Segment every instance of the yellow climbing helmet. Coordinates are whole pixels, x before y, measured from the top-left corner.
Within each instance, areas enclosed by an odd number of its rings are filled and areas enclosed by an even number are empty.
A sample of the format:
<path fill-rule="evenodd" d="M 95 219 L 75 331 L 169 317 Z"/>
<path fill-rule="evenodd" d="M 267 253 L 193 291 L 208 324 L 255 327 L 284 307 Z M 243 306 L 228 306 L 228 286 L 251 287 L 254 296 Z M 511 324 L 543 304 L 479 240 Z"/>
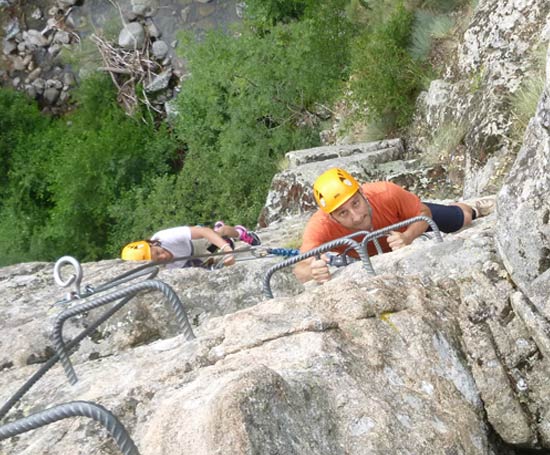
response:
<path fill-rule="evenodd" d="M 356 179 L 345 170 L 338 168 L 331 168 L 319 176 L 316 180 L 313 186 L 314 194 L 317 203 L 322 210 L 327 213 L 331 213 L 347 201 L 359 190 L 360 186 Z"/>
<path fill-rule="evenodd" d="M 146 241 L 137 241 L 128 244 L 124 247 L 121 254 L 121 258 L 124 260 L 151 260 L 151 251 L 150 244 Z"/>

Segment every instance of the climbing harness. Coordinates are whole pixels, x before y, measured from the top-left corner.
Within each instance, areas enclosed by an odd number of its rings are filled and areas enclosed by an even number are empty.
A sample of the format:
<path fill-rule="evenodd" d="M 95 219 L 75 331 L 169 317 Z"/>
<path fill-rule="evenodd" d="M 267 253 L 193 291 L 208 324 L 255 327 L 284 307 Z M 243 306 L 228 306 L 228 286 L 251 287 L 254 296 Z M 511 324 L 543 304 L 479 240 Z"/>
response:
<path fill-rule="evenodd" d="M 341 254 L 329 251 L 326 254 L 328 258 L 328 265 L 335 267 L 344 267 L 354 262 L 358 261 L 357 259 L 352 257 L 345 254 Z"/>

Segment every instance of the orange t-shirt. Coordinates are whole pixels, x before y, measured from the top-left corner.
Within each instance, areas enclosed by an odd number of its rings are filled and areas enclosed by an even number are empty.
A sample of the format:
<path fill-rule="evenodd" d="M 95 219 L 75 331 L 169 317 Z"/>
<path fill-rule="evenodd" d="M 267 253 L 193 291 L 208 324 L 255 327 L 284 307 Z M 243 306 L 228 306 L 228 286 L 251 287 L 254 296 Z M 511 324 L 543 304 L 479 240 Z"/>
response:
<path fill-rule="evenodd" d="M 373 230 L 377 230 L 405 220 L 412 217 L 420 215 L 421 202 L 418 197 L 393 183 L 384 181 L 363 184 L 361 188 L 372 209 L 372 222 Z M 355 232 L 344 227 L 323 211 L 319 209 L 310 219 L 306 225 L 303 236 L 303 241 L 300 252 L 306 252 L 323 244 Z M 384 253 L 391 250 L 384 236 L 378 239 Z M 376 250 L 373 242 L 369 242 L 368 247 L 369 256 L 376 255 Z M 344 246 L 335 248 L 335 251 L 342 252 L 348 247 Z M 361 241 L 364 236 L 358 236 L 354 240 Z M 356 256 L 355 251 L 351 250 L 349 255 Z M 405 231 L 406 227 L 399 229 L 400 232 Z"/>

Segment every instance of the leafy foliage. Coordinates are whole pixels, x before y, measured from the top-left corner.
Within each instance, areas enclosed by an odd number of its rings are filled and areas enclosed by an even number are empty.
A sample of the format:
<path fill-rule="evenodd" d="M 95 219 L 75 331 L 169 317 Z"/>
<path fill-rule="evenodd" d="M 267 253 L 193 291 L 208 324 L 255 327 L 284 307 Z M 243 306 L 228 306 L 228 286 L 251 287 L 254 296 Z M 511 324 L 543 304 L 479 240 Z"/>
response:
<path fill-rule="evenodd" d="M 49 123 L 48 119 L 41 115 L 35 103 L 28 99 L 25 95 L 10 89 L 0 88 L 0 155 L 2 158 L 0 161 L 0 186 L 4 187 L 8 180 L 8 174 L 13 165 L 12 161 L 14 157 L 13 151 L 18 144 L 23 144 L 32 132 L 40 132 L 46 129 Z"/>
<path fill-rule="evenodd" d="M 5 190 L 0 197 L 1 264 L 37 259 L 50 260 L 68 253 L 82 260 L 92 260 L 118 253 L 122 244 L 171 225 L 207 222 L 222 216 L 229 222 L 254 224 L 279 161 L 287 151 L 319 144 L 314 111 L 317 102 L 328 102 L 338 92 L 340 81 L 347 77 L 351 28 L 343 13 L 344 0 L 332 0 L 319 5 L 307 0 L 257 4 L 268 16 L 261 28 L 249 20 L 236 38 L 214 32 L 199 43 L 190 41 L 186 49 L 191 76 L 184 85 L 179 100 L 180 115 L 174 123 L 184 148 L 167 128 L 158 128 L 125 115 L 116 102 L 116 94 L 108 78 L 94 76 L 85 80 L 75 96 L 76 109 L 71 114 L 56 120 L 42 118 L 35 105 L 21 95 L 0 91 L 2 135 L 5 159 L 0 170 L 0 179 Z"/>
<path fill-rule="evenodd" d="M 6 194 L 3 203 L 0 231 L 2 238 L 3 263 L 33 258 L 52 259 L 62 254 L 72 254 L 84 261 L 102 258 L 114 220 L 109 214 L 109 206 L 114 203 L 124 190 L 141 183 L 146 177 L 168 171 L 168 161 L 174 151 L 174 142 L 164 130 L 157 131 L 150 125 L 144 125 L 129 117 L 117 106 L 115 94 L 109 80 L 104 77 L 88 79 L 80 89 L 81 108 L 69 117 L 56 122 L 47 129 L 36 132 L 15 144 Z M 30 120 L 22 112 L 19 119 L 24 124 Z"/>
<path fill-rule="evenodd" d="M 409 43 L 414 16 L 400 4 L 385 23 L 378 25 L 359 36 L 354 45 L 353 58 L 353 66 L 354 80 L 352 87 L 356 97 L 362 100 L 366 100 L 372 117 L 376 120 L 394 114 L 398 126 L 404 126 L 410 121 L 414 108 L 414 100 L 421 86 L 422 76 L 422 69 L 414 60 L 407 51 Z"/>
<path fill-rule="evenodd" d="M 28 255 L 29 245 L 37 241 L 34 234 L 36 227 L 44 224 L 47 218 L 47 212 L 51 206 L 50 193 L 47 187 L 49 154 L 52 142 L 59 135 L 49 118 L 40 114 L 38 106 L 22 94 L 8 89 L 0 89 L 0 151 L 2 158 L 0 162 L 0 229 L 0 265 L 33 259 L 33 255 Z"/>
<path fill-rule="evenodd" d="M 307 9 L 318 3 L 311 0 L 248 0 L 246 3 L 246 18 L 255 26 L 264 29 L 269 28 L 279 23 L 286 23 L 302 19 Z"/>
<path fill-rule="evenodd" d="M 434 38 L 442 38 L 450 31 L 454 24 L 453 20 L 446 15 L 440 14 L 435 14 L 429 11 L 424 10 L 420 10 L 415 13 L 415 21 L 413 25 L 411 43 L 409 47 L 410 54 L 417 60 L 425 61 L 430 53 Z"/>
<path fill-rule="evenodd" d="M 269 33 L 258 34 L 255 30 L 243 30 L 239 37 L 231 39 L 220 33 L 210 33 L 202 43 L 188 42 L 185 47 L 191 75 L 184 85 L 179 97 L 180 116 L 176 129 L 189 148 L 182 171 L 175 184 L 177 192 L 185 202 L 180 212 L 186 219 L 206 222 L 223 215 L 229 222 L 254 224 L 278 162 L 286 151 L 316 145 L 318 141 L 315 128 L 306 126 L 317 102 L 331 100 L 346 74 L 347 51 L 351 28 L 345 17 L 338 13 L 342 8 L 342 2 L 332 1 L 318 7 L 314 14 L 299 22 L 281 23 L 272 27 Z M 319 30 L 327 31 L 320 35 Z"/>

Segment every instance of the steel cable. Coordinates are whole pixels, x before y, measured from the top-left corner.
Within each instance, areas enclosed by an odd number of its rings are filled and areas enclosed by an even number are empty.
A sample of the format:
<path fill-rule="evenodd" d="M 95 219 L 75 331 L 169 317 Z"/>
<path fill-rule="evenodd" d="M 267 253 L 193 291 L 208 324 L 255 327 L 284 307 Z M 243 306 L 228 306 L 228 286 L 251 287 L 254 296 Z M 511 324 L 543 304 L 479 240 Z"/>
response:
<path fill-rule="evenodd" d="M 86 292 L 81 293 L 80 286 L 83 275 L 82 268 L 78 260 L 70 256 L 63 256 L 55 262 L 53 274 L 55 282 L 61 287 L 67 287 L 74 283 L 75 291 L 67 294 L 65 301 L 77 299 L 82 299 L 135 279 L 150 273 L 149 279 L 154 277 L 159 273 L 158 262 L 148 263 L 126 272 L 96 288 L 89 285 L 85 286 Z M 63 280 L 61 273 L 62 266 L 66 264 L 71 264 L 76 271 L 67 280 Z M 154 270 L 151 271 L 147 270 L 154 267 Z"/>
<path fill-rule="evenodd" d="M 95 288 L 91 287 L 90 285 L 86 286 L 86 293 L 78 295 L 80 299 L 86 298 L 94 294 L 100 293 L 112 288 L 136 279 L 148 274 L 149 274 L 147 279 L 151 279 L 158 275 L 160 268 L 157 266 L 148 265 L 150 266 L 146 268 L 141 268 L 133 270 L 131 274 L 127 274 L 126 276 L 122 277 L 118 277 L 103 284 Z M 152 270 L 147 270 L 152 267 L 155 268 Z"/>

